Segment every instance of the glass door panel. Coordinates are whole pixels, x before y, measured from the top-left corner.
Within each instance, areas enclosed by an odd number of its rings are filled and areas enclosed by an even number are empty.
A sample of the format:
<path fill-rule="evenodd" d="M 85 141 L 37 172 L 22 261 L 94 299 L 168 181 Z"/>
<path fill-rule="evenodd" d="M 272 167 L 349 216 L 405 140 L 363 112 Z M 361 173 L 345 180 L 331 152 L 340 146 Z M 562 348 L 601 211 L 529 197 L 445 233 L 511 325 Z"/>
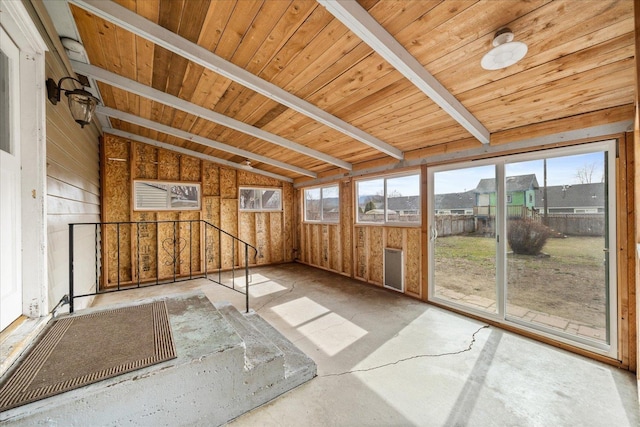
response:
<path fill-rule="evenodd" d="M 432 180 L 433 188 L 430 203 L 431 208 L 430 217 L 431 294 L 433 298 L 456 305 L 461 305 L 477 311 L 497 313 L 496 274 L 496 225 L 497 201 L 495 188 L 496 178 L 496 168 L 492 165 L 434 172 Z"/>
<path fill-rule="evenodd" d="M 609 294 L 608 289 L 608 204 L 606 151 L 505 164 L 507 218 L 506 275 L 506 315 L 508 320 L 571 337 L 575 339 L 608 343 Z"/>

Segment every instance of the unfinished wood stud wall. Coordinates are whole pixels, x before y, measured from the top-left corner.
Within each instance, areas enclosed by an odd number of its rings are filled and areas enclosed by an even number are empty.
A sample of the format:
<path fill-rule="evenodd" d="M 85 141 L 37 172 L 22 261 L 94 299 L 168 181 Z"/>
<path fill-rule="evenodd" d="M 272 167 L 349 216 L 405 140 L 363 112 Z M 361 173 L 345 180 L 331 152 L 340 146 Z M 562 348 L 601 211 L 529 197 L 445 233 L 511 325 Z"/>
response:
<path fill-rule="evenodd" d="M 222 167 L 214 163 L 110 135 L 102 137 L 103 154 L 101 174 L 102 184 L 102 222 L 136 222 L 173 220 L 192 221 L 174 226 L 170 223 L 154 224 L 120 225 L 119 230 L 114 226 L 105 226 L 102 231 L 103 259 L 102 287 L 107 288 L 132 283 L 150 281 L 177 276 L 202 273 L 205 267 L 210 271 L 244 264 L 243 249 L 228 236 L 219 237 L 210 227 L 205 235 L 198 220 L 204 220 L 245 241 L 258 248 L 258 255 L 254 261 L 253 250 L 249 251 L 250 263 L 263 264 L 292 261 L 293 229 L 292 184 L 248 172 Z M 197 211 L 134 211 L 132 204 L 132 182 L 137 179 L 176 181 L 199 183 L 201 187 L 201 209 Z M 238 191 L 241 186 L 281 188 L 283 197 L 283 211 L 271 212 L 239 212 Z M 175 238 L 178 243 L 176 253 L 166 245 Z M 174 256 L 178 262 L 174 273 Z M 119 254 L 117 245 L 118 233 L 120 242 Z"/>

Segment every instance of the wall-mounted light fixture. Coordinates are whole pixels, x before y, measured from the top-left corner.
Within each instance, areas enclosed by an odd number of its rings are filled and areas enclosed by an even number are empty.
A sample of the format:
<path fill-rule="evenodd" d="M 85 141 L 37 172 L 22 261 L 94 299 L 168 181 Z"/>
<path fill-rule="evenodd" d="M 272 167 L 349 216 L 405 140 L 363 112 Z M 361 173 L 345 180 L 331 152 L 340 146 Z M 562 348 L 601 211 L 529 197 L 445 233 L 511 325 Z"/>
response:
<path fill-rule="evenodd" d="M 92 117 L 99 100 L 89 92 L 83 89 L 66 90 L 61 88 L 62 81 L 71 80 L 78 82 L 82 87 L 86 86 L 82 82 L 75 78 L 71 77 L 64 77 L 58 81 L 57 86 L 53 79 L 49 78 L 46 82 L 48 98 L 55 106 L 60 100 L 61 92 L 64 92 L 68 99 L 69 107 L 74 119 L 82 128 L 91 122 Z"/>

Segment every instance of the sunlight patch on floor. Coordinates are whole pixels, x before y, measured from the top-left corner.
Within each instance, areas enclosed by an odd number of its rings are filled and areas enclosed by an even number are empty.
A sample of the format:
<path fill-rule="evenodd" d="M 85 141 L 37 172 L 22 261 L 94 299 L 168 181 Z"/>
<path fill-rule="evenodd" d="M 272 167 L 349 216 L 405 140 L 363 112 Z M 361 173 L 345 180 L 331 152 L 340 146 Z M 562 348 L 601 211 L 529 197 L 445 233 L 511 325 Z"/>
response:
<path fill-rule="evenodd" d="M 261 282 L 263 283 L 253 284 L 250 285 L 250 293 L 249 291 L 250 296 L 256 298 L 283 291 L 287 289 L 287 288 L 275 282 L 271 281 Z"/>
<path fill-rule="evenodd" d="M 304 297 L 269 308 L 291 326 L 296 328 L 301 334 L 329 356 L 333 356 L 346 348 L 367 334 L 368 332 L 347 319 L 331 311 L 327 308 L 306 297 Z"/>
<path fill-rule="evenodd" d="M 335 313 L 329 313 L 298 328 L 303 335 L 329 356 L 333 356 L 346 348 L 365 336 L 368 332 L 345 318 Z"/>

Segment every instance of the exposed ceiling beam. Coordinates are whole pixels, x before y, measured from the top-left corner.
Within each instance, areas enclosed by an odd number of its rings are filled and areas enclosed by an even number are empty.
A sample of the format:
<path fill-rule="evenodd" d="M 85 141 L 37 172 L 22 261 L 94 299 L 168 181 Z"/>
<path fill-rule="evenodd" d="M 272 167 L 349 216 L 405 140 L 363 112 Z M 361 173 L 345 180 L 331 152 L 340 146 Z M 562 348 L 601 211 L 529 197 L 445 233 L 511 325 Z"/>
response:
<path fill-rule="evenodd" d="M 151 145 L 160 148 L 199 158 L 205 160 L 213 162 L 234 168 L 269 177 L 288 182 L 293 182 L 293 179 L 284 176 L 254 168 L 250 169 L 246 169 L 239 165 L 233 162 L 208 155 L 192 150 L 157 141 L 153 139 L 145 137 L 128 132 L 113 128 L 103 128 L 103 132 Z"/>
<path fill-rule="evenodd" d="M 349 177 L 353 178 L 375 174 L 387 173 L 395 168 L 405 168 L 423 165 L 430 165 L 445 162 L 460 161 L 489 156 L 495 157 L 516 152 L 529 151 L 542 148 L 558 148 L 559 143 L 584 139 L 598 139 L 602 141 L 606 139 L 615 138 L 622 133 L 628 132 L 635 122 L 632 118 L 594 126 L 540 136 L 528 139 L 514 140 L 510 142 L 504 142 L 498 145 L 480 146 L 476 148 L 430 155 L 401 162 L 352 171 L 348 174 L 340 173 L 332 175 L 328 175 L 315 179 L 297 183 L 294 182 L 294 188 L 299 188 L 330 183 Z"/>
<path fill-rule="evenodd" d="M 351 137 L 373 148 L 399 160 L 403 159 L 404 155 L 402 151 L 350 124 L 330 114 L 318 107 L 296 96 L 277 86 L 254 75 L 230 62 L 223 59 L 206 49 L 174 33 L 111 1 L 95 0 L 68 0 L 69 2 L 125 29 L 189 60 L 236 82 L 342 133 Z"/>
<path fill-rule="evenodd" d="M 95 79 L 124 90 L 161 103 L 188 113 L 222 125 L 308 156 L 351 171 L 353 166 L 349 163 L 279 136 L 205 108 L 182 99 L 95 66 L 75 61 L 70 61 L 75 72 L 89 76 Z"/>
<path fill-rule="evenodd" d="M 490 144 L 490 132 L 432 75 L 389 33 L 363 8 L 354 0 L 316 0 L 325 8 L 394 67 L 483 144 Z"/>
<path fill-rule="evenodd" d="M 141 126 L 190 141 L 194 142 L 219 150 L 274 166 L 303 175 L 315 178 L 318 175 L 314 172 L 263 156 L 235 147 L 175 128 L 108 107 L 97 106 L 96 113 L 107 115 L 107 116 Z"/>

